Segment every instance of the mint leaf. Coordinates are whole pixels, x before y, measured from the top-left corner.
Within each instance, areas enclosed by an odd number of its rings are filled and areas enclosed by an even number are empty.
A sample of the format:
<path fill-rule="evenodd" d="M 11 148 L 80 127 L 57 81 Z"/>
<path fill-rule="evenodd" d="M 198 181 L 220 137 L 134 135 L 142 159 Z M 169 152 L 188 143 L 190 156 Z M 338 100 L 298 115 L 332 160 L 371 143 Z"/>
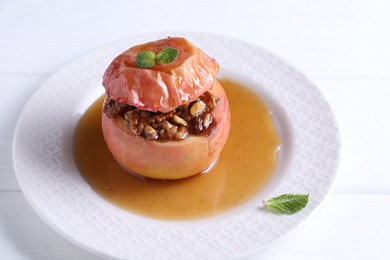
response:
<path fill-rule="evenodd" d="M 161 64 L 168 64 L 176 60 L 178 56 L 179 51 L 175 48 L 166 48 L 162 50 L 156 55 L 156 60 Z"/>
<path fill-rule="evenodd" d="M 179 51 L 175 48 L 166 48 L 162 50 L 156 55 L 154 52 L 150 51 L 144 51 L 140 52 L 137 54 L 135 63 L 137 67 L 142 68 L 148 68 L 152 67 L 156 65 L 156 61 L 160 63 L 161 64 L 168 64 L 176 60 L 178 56 Z"/>
<path fill-rule="evenodd" d="M 142 68 L 149 68 L 155 66 L 155 61 L 156 55 L 154 52 L 150 51 L 142 51 L 137 54 L 135 63 L 137 67 Z"/>
<path fill-rule="evenodd" d="M 279 196 L 263 202 L 267 205 L 267 206 L 276 211 L 280 213 L 291 214 L 293 214 L 305 208 L 308 202 L 309 194 L 284 194 Z"/>

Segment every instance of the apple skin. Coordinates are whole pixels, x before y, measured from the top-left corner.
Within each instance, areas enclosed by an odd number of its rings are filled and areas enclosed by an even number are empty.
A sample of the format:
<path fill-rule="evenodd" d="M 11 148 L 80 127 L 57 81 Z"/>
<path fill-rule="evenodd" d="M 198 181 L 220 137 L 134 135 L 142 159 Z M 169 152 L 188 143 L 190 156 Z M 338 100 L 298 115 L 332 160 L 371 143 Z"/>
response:
<path fill-rule="evenodd" d="M 211 112 L 215 123 L 214 127 L 208 136 L 202 135 L 189 135 L 186 139 L 178 141 L 150 141 L 140 136 L 134 134 L 128 129 L 127 122 L 120 117 L 108 118 L 105 113 L 102 113 L 102 127 L 103 133 L 107 146 L 117 163 L 123 168 L 128 171 L 148 178 L 159 179 L 179 179 L 184 178 L 201 173 L 207 169 L 210 165 L 218 159 L 229 134 L 230 128 L 230 111 L 228 101 L 225 93 L 220 83 L 216 80 L 210 90 L 213 94 L 215 98 L 220 100 L 216 107 Z"/>

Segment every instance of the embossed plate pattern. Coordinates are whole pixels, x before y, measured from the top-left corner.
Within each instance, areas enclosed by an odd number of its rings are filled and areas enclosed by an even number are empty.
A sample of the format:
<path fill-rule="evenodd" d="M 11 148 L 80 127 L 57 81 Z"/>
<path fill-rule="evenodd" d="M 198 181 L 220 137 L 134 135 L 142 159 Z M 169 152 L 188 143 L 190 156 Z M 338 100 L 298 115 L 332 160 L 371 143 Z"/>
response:
<path fill-rule="evenodd" d="M 16 175 L 23 193 L 36 212 L 56 231 L 77 245 L 104 257 L 118 259 L 221 259 L 242 258 L 259 252 L 293 231 L 317 208 L 329 192 L 336 173 L 339 149 L 338 132 L 331 109 L 315 86 L 298 71 L 279 58 L 256 46 L 229 37 L 199 33 L 153 33 L 116 41 L 84 55 L 52 75 L 37 90 L 26 105 L 20 117 L 15 131 L 13 157 Z M 80 176 L 73 162 L 71 148 L 73 129 L 81 115 L 103 91 L 101 78 L 105 69 L 114 57 L 132 45 L 162 38 L 168 35 L 179 35 L 187 38 L 217 60 L 222 68 L 221 75 L 230 77 L 246 85 L 262 95 L 271 108 L 274 119 L 282 138 L 282 149 L 280 153 L 280 164 L 274 178 L 266 188 L 242 206 L 217 216 L 189 221 L 165 221 L 146 218 L 117 208 L 95 194 Z M 269 213 L 261 208 L 262 200 L 284 193 L 310 193 L 310 202 L 304 210 L 294 215 L 280 215 Z"/>

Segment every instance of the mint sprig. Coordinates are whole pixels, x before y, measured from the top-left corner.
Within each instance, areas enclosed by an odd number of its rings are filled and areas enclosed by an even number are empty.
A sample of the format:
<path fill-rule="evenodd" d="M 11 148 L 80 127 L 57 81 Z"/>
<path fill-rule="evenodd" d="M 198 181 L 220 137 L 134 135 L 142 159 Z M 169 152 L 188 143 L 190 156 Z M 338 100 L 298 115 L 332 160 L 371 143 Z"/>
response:
<path fill-rule="evenodd" d="M 142 68 L 147 68 L 155 66 L 155 61 L 156 55 L 154 52 L 150 51 L 142 51 L 137 54 L 135 63 L 137 67 Z"/>
<path fill-rule="evenodd" d="M 296 213 L 306 207 L 309 198 L 309 194 L 284 194 L 266 201 L 264 201 L 265 205 L 279 213 L 289 214 L 293 214 Z"/>
<path fill-rule="evenodd" d="M 137 54 L 135 63 L 137 67 L 146 69 L 152 67 L 156 65 L 156 63 L 163 64 L 167 64 L 171 63 L 177 59 L 179 52 L 176 48 L 166 48 L 162 50 L 156 55 L 154 52 L 150 51 L 144 51 L 140 52 Z"/>

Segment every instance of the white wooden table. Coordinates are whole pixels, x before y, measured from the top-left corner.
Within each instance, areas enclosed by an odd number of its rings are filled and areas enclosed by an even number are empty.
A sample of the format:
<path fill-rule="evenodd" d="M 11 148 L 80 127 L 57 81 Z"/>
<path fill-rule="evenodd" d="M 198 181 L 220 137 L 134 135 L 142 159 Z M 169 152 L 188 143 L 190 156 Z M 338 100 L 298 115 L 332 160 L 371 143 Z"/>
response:
<path fill-rule="evenodd" d="M 386 0 L 339 0 L 313 1 L 307 0 L 243 1 L 177 1 L 99 1 L 95 0 L 79 1 L 22 1 L 0 0 L 0 88 L 2 96 L 0 106 L 0 259 L 100 259 L 71 244 L 52 230 L 34 213 L 21 192 L 15 177 L 12 161 L 12 146 L 13 134 L 17 119 L 25 103 L 34 91 L 51 73 L 88 50 L 111 41 L 136 34 L 159 31 L 200 31 L 218 33 L 238 38 L 258 45 L 284 58 L 297 67 L 316 83 L 331 105 L 339 123 L 342 143 L 342 154 L 338 178 L 329 198 L 311 219 L 291 237 L 259 255 L 257 259 L 390 259 L 390 169 L 389 165 L 390 145 L 390 122 L 388 114 L 390 110 L 390 2 Z"/>

